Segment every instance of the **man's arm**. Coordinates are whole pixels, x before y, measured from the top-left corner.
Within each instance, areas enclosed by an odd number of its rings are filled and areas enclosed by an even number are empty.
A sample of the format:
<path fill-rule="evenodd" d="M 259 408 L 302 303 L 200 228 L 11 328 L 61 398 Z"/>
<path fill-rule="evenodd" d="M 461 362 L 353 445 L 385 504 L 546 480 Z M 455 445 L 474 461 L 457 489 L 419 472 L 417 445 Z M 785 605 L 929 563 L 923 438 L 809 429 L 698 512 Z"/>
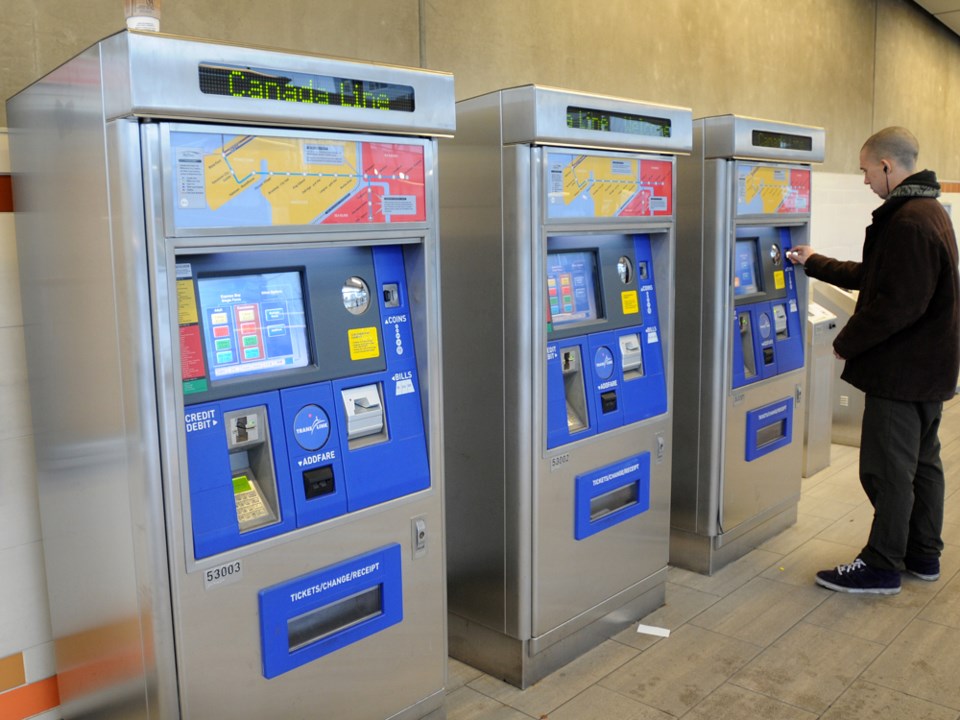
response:
<path fill-rule="evenodd" d="M 797 245 L 787 252 L 787 257 L 792 263 L 802 265 L 806 273 L 809 276 L 846 289 L 859 289 L 862 275 L 862 263 L 852 261 L 840 261 L 815 252 L 809 245 Z"/>

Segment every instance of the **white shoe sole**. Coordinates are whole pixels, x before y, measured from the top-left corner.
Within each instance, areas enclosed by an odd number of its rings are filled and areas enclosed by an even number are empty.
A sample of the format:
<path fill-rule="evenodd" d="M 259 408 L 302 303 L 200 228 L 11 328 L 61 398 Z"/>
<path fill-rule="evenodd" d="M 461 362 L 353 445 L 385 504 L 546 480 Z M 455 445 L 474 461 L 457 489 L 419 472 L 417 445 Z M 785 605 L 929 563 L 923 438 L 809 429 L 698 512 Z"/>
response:
<path fill-rule="evenodd" d="M 816 576 L 815 580 L 818 585 L 835 591 L 856 594 L 894 595 L 900 593 L 901 587 L 889 588 L 855 588 L 838 585 L 822 579 Z"/>

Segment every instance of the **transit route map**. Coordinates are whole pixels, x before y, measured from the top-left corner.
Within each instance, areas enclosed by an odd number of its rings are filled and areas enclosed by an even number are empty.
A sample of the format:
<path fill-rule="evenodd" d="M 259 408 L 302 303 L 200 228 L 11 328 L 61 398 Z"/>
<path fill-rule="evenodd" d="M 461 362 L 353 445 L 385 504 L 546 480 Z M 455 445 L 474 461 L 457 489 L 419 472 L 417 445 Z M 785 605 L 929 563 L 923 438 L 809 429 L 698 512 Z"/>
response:
<path fill-rule="evenodd" d="M 810 170 L 743 163 L 738 166 L 738 184 L 737 207 L 738 215 L 751 214 L 782 214 L 797 213 L 804 214 L 810 212 Z"/>
<path fill-rule="evenodd" d="M 673 164 L 670 160 L 643 159 L 633 156 L 619 156 L 549 152 L 547 159 L 547 177 L 548 214 L 550 218 L 593 218 L 655 216 L 668 216 L 672 214 Z"/>
<path fill-rule="evenodd" d="M 419 222 L 426 219 L 424 180 L 424 146 L 417 144 L 389 143 L 319 137 L 287 137 L 214 133 L 170 132 L 171 156 L 174 162 L 174 220 L 178 228 L 289 226 L 336 224 Z"/>

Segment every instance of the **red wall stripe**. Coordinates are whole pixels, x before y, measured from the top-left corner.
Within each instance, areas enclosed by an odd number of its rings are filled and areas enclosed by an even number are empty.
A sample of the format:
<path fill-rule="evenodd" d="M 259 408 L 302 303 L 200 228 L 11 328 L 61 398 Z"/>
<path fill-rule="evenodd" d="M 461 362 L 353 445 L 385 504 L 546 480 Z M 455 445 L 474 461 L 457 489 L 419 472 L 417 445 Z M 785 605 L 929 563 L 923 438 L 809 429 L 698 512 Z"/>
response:
<path fill-rule="evenodd" d="M 60 702 L 57 679 L 55 675 L 44 680 L 32 683 L 4 693 L 0 693 L 0 716 L 6 720 L 22 720 L 59 706 Z"/>
<path fill-rule="evenodd" d="M 13 207 L 12 182 L 12 177 L 8 174 L 0 174 L 0 212 L 13 212 Z"/>

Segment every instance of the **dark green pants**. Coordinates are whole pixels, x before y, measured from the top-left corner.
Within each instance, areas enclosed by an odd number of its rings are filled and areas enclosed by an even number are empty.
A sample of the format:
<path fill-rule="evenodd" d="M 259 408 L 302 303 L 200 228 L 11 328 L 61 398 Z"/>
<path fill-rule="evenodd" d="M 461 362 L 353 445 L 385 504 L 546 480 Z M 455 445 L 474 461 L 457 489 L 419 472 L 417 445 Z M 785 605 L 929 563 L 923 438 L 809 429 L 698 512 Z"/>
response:
<path fill-rule="evenodd" d="M 941 538 L 945 486 L 938 433 L 942 412 L 942 402 L 902 402 L 866 395 L 862 427 L 860 457 L 860 481 L 874 509 L 874 517 L 868 542 L 859 555 L 869 566 L 887 570 L 904 570 L 904 557 L 937 558 L 944 546 Z"/>

